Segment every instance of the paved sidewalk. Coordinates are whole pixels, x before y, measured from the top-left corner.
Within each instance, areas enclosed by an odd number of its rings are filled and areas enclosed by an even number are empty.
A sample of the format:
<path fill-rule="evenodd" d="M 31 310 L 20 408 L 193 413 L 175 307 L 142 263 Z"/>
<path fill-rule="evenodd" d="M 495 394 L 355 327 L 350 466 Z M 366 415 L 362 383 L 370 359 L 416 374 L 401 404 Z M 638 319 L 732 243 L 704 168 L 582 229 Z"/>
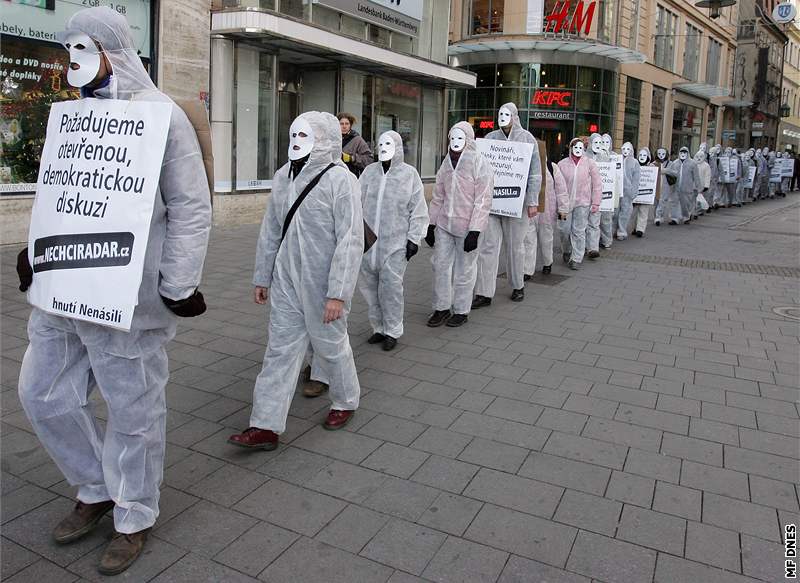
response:
<path fill-rule="evenodd" d="M 538 273 L 523 304 L 510 303 L 504 279 L 492 307 L 474 312 L 465 328 L 426 328 L 431 292 L 430 251 L 425 247 L 407 270 L 407 331 L 396 351 L 387 354 L 364 343 L 370 332 L 361 296 L 355 299 L 350 328 L 363 390 L 362 407 L 345 432 L 322 431 L 328 400 L 296 398 L 279 451 L 247 453 L 226 444 L 226 436 L 247 426 L 253 385 L 264 351 L 267 313 L 251 301 L 251 277 L 257 226 L 214 230 L 202 288 L 210 307 L 205 317 L 183 321 L 170 349 L 168 445 L 161 514 L 145 555 L 118 580 L 137 582 L 410 582 L 689 583 L 782 582 L 784 524 L 799 524 L 800 424 L 799 322 L 776 313 L 776 308 L 800 305 L 800 195 L 706 216 L 693 226 L 649 228 L 646 238 L 617 243 L 599 260 L 571 273 L 557 258 L 550 283 Z M 73 491 L 32 435 L 15 391 L 26 340 L 27 304 L 16 289 L 15 248 L 2 248 L 2 579 L 8 583 L 98 581 L 96 563 L 113 526 L 107 517 L 96 533 L 73 545 L 58 547 L 49 541 L 50 528 L 71 508 Z M 675 265 L 689 259 L 707 260 L 691 268 Z"/>

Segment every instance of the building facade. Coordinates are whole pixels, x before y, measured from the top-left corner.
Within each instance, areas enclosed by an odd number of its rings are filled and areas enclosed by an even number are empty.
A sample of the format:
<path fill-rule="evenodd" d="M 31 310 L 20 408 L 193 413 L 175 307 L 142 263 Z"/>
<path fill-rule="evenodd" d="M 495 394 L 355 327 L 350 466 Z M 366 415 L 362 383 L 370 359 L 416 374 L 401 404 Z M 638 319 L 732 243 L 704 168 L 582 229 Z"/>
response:
<path fill-rule="evenodd" d="M 710 19 L 709 10 L 696 8 L 693 2 L 676 0 L 454 0 L 452 9 L 450 63 L 477 73 L 476 89 L 450 91 L 449 123 L 464 119 L 471 122 L 480 136 L 491 130 L 500 104 L 512 100 L 519 106 L 523 125 L 546 143 L 550 157 L 561 159 L 571 138 L 596 132 L 611 134 L 617 147 L 629 140 L 637 147 L 666 147 L 674 152 L 685 144 L 694 152 L 702 142 L 720 142 L 726 121 L 725 103 L 729 101 L 736 44 L 737 6 L 723 8 L 721 18 Z M 727 113 L 727 124 L 734 124 L 731 114 Z"/>
<path fill-rule="evenodd" d="M 781 119 L 778 134 L 778 148 L 783 149 L 789 149 L 796 153 L 800 152 L 800 29 L 797 16 L 794 21 L 784 28 L 789 40 L 785 50 L 784 57 L 782 98 L 782 106 L 788 106 L 788 116 Z"/>

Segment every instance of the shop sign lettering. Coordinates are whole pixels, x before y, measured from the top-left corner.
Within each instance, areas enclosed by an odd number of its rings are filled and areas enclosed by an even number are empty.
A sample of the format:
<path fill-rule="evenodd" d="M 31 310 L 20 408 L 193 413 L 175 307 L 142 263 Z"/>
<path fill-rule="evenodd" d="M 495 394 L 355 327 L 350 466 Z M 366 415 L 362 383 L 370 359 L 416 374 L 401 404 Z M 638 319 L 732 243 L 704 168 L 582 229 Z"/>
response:
<path fill-rule="evenodd" d="M 571 107 L 572 103 L 572 91 L 541 90 L 536 90 L 531 100 L 531 105 L 548 106 Z"/>
<path fill-rule="evenodd" d="M 588 35 L 590 31 L 597 3 L 596 0 L 579 0 L 575 5 L 574 10 L 570 10 L 572 6 L 572 0 L 559 0 L 555 5 L 550 15 L 545 16 L 544 32 L 580 34 L 581 29 L 584 28 L 584 34 Z"/>

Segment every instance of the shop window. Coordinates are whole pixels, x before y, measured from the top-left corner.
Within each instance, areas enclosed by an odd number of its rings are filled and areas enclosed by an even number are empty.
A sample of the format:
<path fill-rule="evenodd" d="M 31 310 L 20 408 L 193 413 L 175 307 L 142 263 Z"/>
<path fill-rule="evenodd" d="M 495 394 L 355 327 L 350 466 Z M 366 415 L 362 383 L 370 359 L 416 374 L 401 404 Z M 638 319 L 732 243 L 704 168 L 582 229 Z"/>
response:
<path fill-rule="evenodd" d="M 506 87 L 496 89 L 496 104 L 498 108 L 503 104 L 511 102 L 517 105 L 518 109 L 526 108 L 528 89 L 520 88 L 504 88 Z"/>
<path fill-rule="evenodd" d="M 469 67 L 469 71 L 476 73 L 476 87 L 494 87 L 496 84 L 495 80 L 496 76 L 495 65 L 474 65 Z"/>
<path fill-rule="evenodd" d="M 715 143 L 716 138 L 717 116 L 717 106 L 711 105 L 708 108 L 708 120 L 707 127 L 706 140 L 709 144 L 709 147 Z"/>
<path fill-rule="evenodd" d="M 487 109 L 485 110 L 472 110 L 468 111 L 465 120 L 473 126 L 476 138 L 480 138 L 497 128 L 497 119 L 496 121 L 497 112 L 492 109 Z M 455 121 L 460 121 L 465 118 L 460 118 Z"/>
<path fill-rule="evenodd" d="M 651 112 L 650 135 L 650 146 L 651 152 L 655 152 L 657 148 L 665 146 L 662 135 L 664 118 L 666 95 L 666 90 L 660 87 L 653 86 Z"/>
<path fill-rule="evenodd" d="M 340 28 L 340 19 L 341 13 L 321 5 L 314 5 L 312 15 L 312 22 L 332 31 L 338 32 Z"/>
<path fill-rule="evenodd" d="M 278 11 L 282 13 L 299 19 L 308 18 L 308 6 L 304 0 L 278 0 Z"/>
<path fill-rule="evenodd" d="M 498 64 L 496 74 L 498 87 L 516 87 L 523 86 L 522 79 L 522 70 L 528 66 L 517 64 Z"/>
<path fill-rule="evenodd" d="M 601 111 L 602 94 L 598 92 L 578 91 L 576 101 L 576 110 L 584 112 L 591 112 L 600 113 Z"/>
<path fill-rule="evenodd" d="M 441 161 L 441 144 L 443 132 L 442 123 L 443 99 L 443 90 L 426 86 L 423 90 L 422 132 L 420 175 L 424 177 L 434 177 Z"/>
<path fill-rule="evenodd" d="M 419 129 L 422 90 L 420 85 L 377 76 L 375 86 L 375 115 L 373 135 L 377 138 L 382 133 L 389 130 L 393 130 L 399 133 L 403 140 L 406 160 L 415 166 L 418 159 L 418 149 Z"/>
<path fill-rule="evenodd" d="M 341 99 L 340 110 L 354 115 L 356 122 L 352 127 L 369 143 L 372 139 L 372 109 L 373 77 L 353 70 L 345 69 L 341 73 Z"/>
<path fill-rule="evenodd" d="M 623 128 L 623 140 L 630 142 L 636 146 L 639 140 L 640 106 L 642 82 L 640 80 L 628 77 L 627 82 L 624 117 Z"/>
<path fill-rule="evenodd" d="M 619 0 L 599 0 L 597 4 L 597 36 L 600 41 L 611 44 L 616 44 L 617 38 L 617 30 L 619 18 L 618 11 L 618 7 Z"/>
<path fill-rule="evenodd" d="M 568 65 L 543 65 L 541 67 L 540 78 L 538 84 L 541 87 L 564 88 L 572 88 L 576 87 L 576 77 L 577 67 Z M 532 85 L 536 86 L 535 81 Z"/>
<path fill-rule="evenodd" d="M 235 120 L 236 172 L 235 176 L 236 190 L 264 189 L 274 173 L 271 144 L 274 115 L 273 103 L 275 59 L 272 55 L 245 45 L 237 45 L 235 80 L 236 89 Z"/>
<path fill-rule="evenodd" d="M 409 36 L 396 32 L 392 32 L 391 39 L 391 48 L 396 51 L 408 54 L 415 54 L 415 41 L 414 37 Z"/>
<path fill-rule="evenodd" d="M 687 23 L 686 28 L 684 57 L 683 62 L 683 69 L 682 76 L 692 81 L 697 81 L 698 68 L 700 51 L 701 33 L 699 29 Z"/>
<path fill-rule="evenodd" d="M 703 109 L 678 102 L 675 102 L 673 114 L 673 127 L 672 134 L 671 151 L 675 152 L 684 146 L 688 147 L 692 153 L 696 152 L 699 147 L 701 139 L 700 133 L 703 121 Z"/>
<path fill-rule="evenodd" d="M 677 16 L 662 6 L 658 6 L 656 14 L 656 29 L 654 49 L 654 62 L 656 66 L 672 71 L 674 68 L 674 57 L 675 39 L 677 24 Z"/>
<path fill-rule="evenodd" d="M 494 109 L 494 89 L 489 89 L 472 89 L 468 91 L 467 98 L 467 105 L 468 109 Z"/>
<path fill-rule="evenodd" d="M 467 95 L 467 90 L 463 89 L 454 89 L 449 91 L 448 103 L 450 111 L 460 111 L 466 109 Z"/>
<path fill-rule="evenodd" d="M 593 114 L 585 114 L 581 113 L 576 115 L 575 124 L 575 137 L 584 136 L 589 136 L 593 133 L 611 133 L 610 128 L 606 128 L 603 124 L 603 120 L 602 116 Z"/>
<path fill-rule="evenodd" d="M 578 70 L 578 78 L 577 89 L 584 89 L 592 91 L 600 91 L 602 84 L 602 77 L 603 73 L 602 69 L 587 67 L 580 67 Z"/>
<path fill-rule="evenodd" d="M 600 110 L 602 114 L 609 115 L 613 116 L 616 110 L 616 94 L 603 93 L 601 99 L 601 106 Z"/>
<path fill-rule="evenodd" d="M 369 40 L 374 43 L 384 47 L 389 47 L 390 43 L 390 30 L 371 24 L 369 24 L 368 30 L 369 36 Z"/>
<path fill-rule="evenodd" d="M 709 43 L 706 67 L 706 76 L 705 83 L 712 85 L 719 85 L 719 76 L 722 44 L 709 37 Z"/>
<path fill-rule="evenodd" d="M 346 14 L 341 14 L 340 29 L 342 34 L 363 40 L 366 38 L 366 23 L 363 21 L 355 18 Z M 314 10 L 317 11 L 317 5 L 315 5 Z"/>
<path fill-rule="evenodd" d="M 477 35 L 501 33 L 503 30 L 504 6 L 504 0 L 472 0 L 471 23 L 471 35 Z"/>
<path fill-rule="evenodd" d="M 603 73 L 603 91 L 606 93 L 617 93 L 617 74 L 613 71 L 605 70 Z"/>

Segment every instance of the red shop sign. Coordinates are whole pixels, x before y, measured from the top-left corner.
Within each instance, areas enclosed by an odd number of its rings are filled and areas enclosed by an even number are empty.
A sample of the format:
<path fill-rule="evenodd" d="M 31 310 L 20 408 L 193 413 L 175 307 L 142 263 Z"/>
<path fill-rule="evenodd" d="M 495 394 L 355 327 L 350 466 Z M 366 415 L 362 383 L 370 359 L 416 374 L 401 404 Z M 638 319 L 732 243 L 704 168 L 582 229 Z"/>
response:
<path fill-rule="evenodd" d="M 550 15 L 545 16 L 544 32 L 551 32 L 555 33 L 564 32 L 575 34 L 580 34 L 581 28 L 584 28 L 584 34 L 588 35 L 590 31 L 597 3 L 596 0 L 579 0 L 575 5 L 575 9 L 571 10 L 572 0 L 557 0 Z"/>
<path fill-rule="evenodd" d="M 536 90 L 531 99 L 531 105 L 546 106 L 571 107 L 573 92 L 571 91 L 545 90 Z"/>
<path fill-rule="evenodd" d="M 494 127 L 494 121 L 492 120 L 483 120 L 479 122 L 479 129 L 493 129 Z"/>

